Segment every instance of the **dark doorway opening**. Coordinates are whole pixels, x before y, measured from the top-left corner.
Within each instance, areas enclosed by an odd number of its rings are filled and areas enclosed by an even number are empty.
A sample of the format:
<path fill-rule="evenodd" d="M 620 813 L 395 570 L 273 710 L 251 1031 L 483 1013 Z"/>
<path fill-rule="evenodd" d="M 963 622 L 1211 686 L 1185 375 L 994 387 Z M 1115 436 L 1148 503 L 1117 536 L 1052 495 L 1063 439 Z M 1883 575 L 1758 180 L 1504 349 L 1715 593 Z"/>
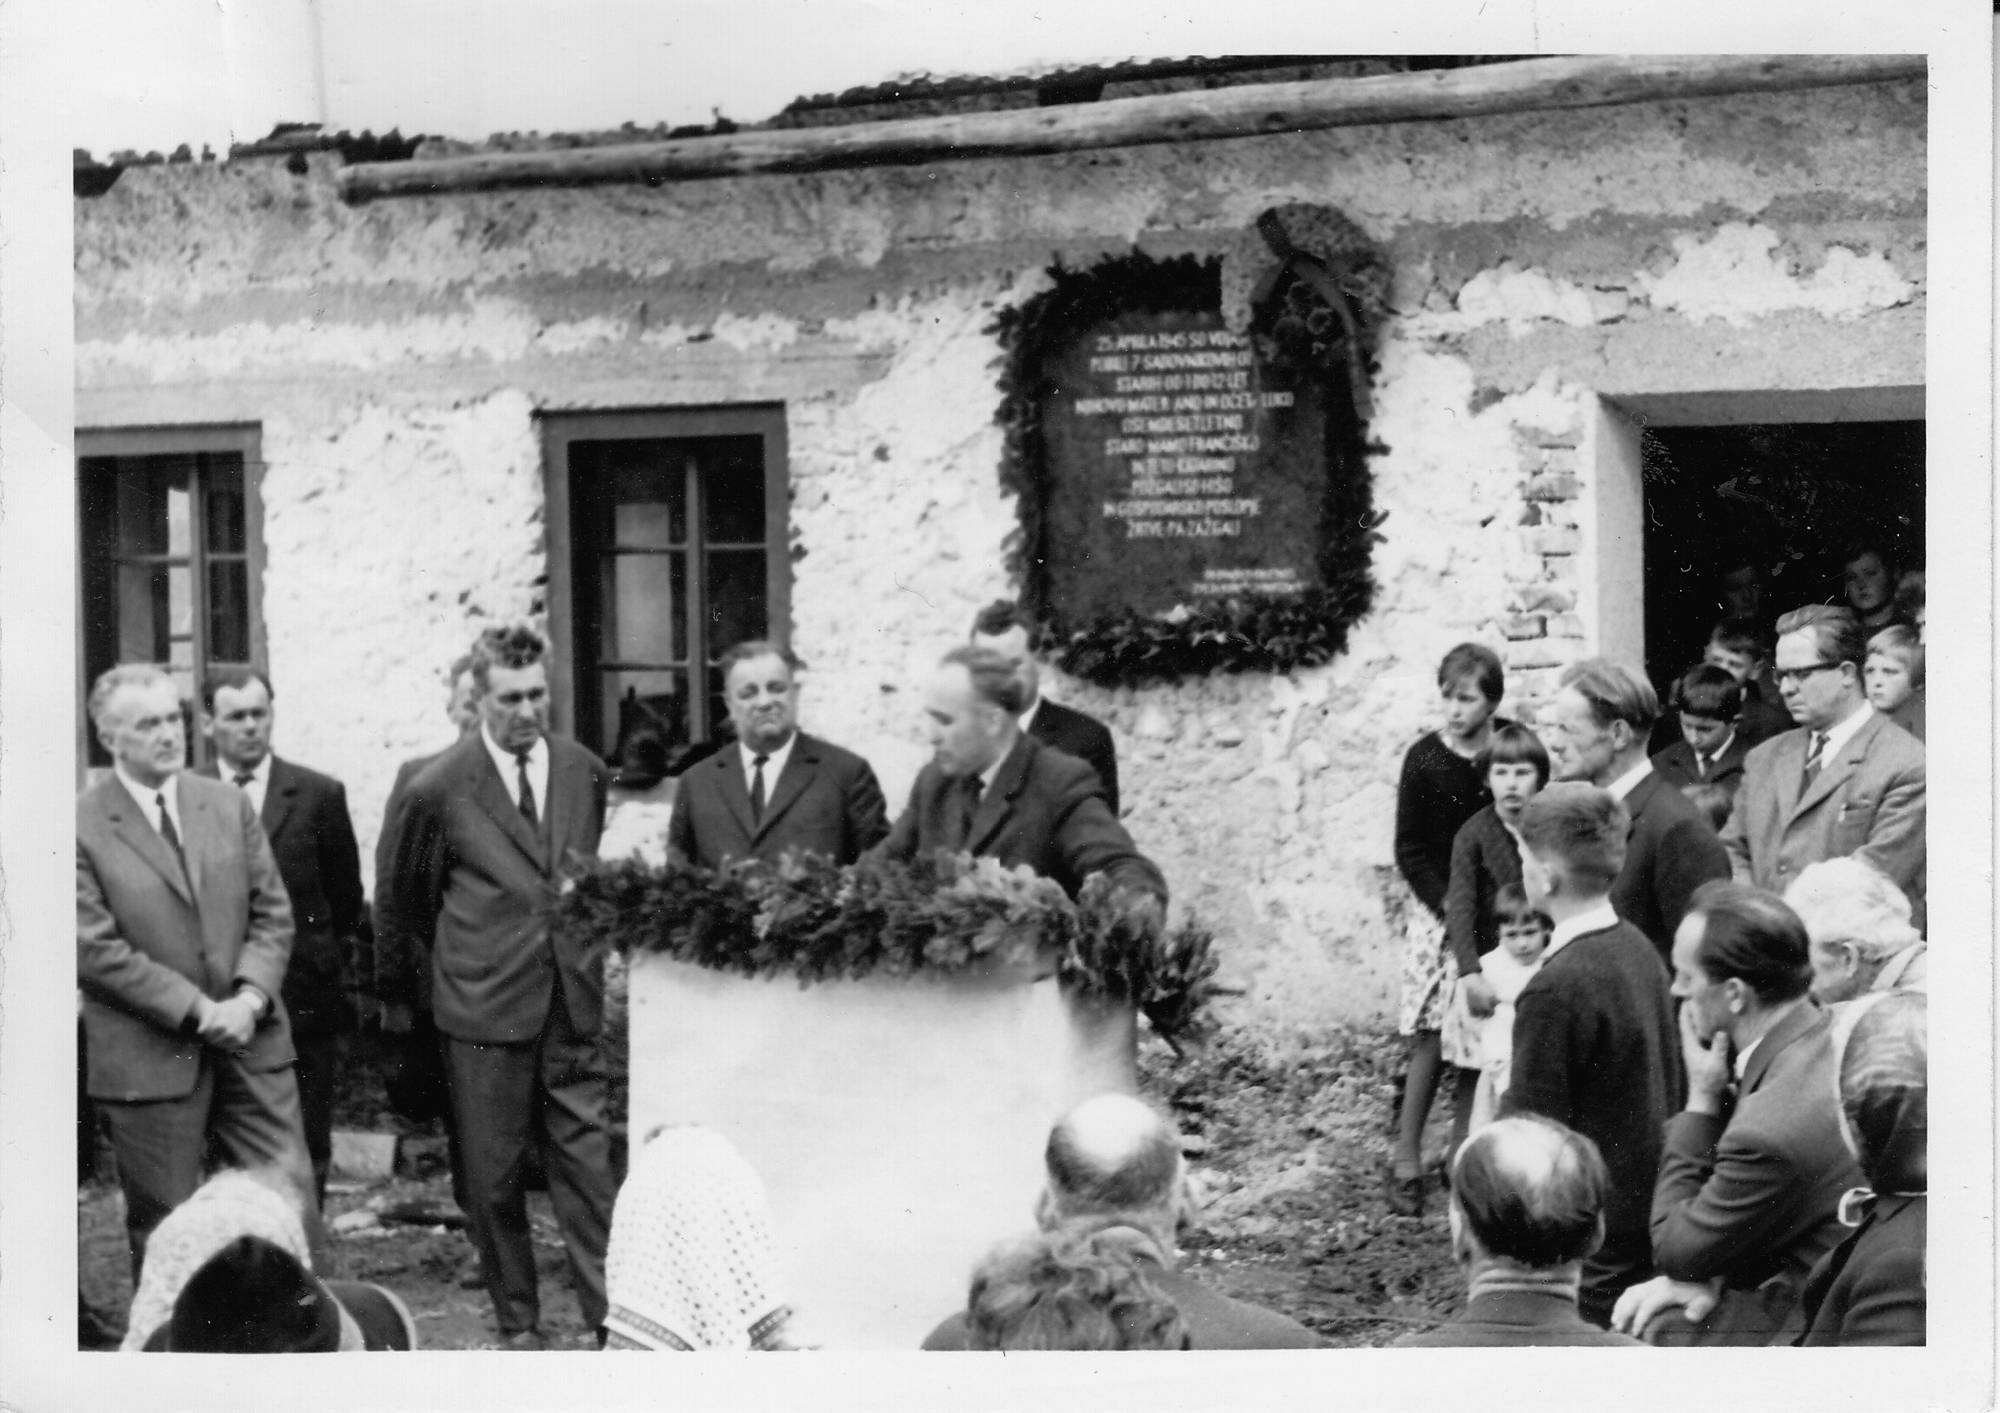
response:
<path fill-rule="evenodd" d="M 1646 428 L 1643 437 L 1645 636 L 1648 675 L 1663 694 L 1680 673 L 1699 660 L 1711 628 L 1725 615 L 1724 574 L 1743 565 L 1755 565 L 1763 586 L 1758 617 L 1767 630 L 1785 612 L 1810 602 L 1845 603 L 1842 566 L 1856 545 L 1876 544 L 1898 570 L 1922 570 L 1925 560 L 1925 424 L 1921 421 L 1875 421 Z"/>

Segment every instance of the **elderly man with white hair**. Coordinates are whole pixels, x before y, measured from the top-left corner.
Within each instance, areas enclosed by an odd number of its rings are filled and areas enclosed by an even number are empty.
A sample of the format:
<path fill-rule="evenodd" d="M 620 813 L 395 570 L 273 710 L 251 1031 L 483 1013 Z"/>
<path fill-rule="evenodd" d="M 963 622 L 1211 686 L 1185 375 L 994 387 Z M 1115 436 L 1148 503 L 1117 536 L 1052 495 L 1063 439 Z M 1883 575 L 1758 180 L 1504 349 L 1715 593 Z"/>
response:
<path fill-rule="evenodd" d="M 1927 944 L 1913 924 L 1910 901 L 1885 875 L 1859 859 L 1841 856 L 1805 867 L 1786 891 L 1783 899 L 1802 919 L 1811 943 L 1812 995 L 1823 1004 L 1847 1001 L 1873 991 L 1927 991 Z"/>

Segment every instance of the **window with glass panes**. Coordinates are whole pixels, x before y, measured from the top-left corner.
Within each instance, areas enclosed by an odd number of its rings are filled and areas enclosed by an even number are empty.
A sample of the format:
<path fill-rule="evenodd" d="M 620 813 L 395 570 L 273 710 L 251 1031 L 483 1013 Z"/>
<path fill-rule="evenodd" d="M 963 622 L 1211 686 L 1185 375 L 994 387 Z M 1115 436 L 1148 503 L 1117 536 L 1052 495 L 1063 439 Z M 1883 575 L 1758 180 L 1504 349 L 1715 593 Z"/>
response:
<path fill-rule="evenodd" d="M 209 668 L 262 661 L 262 629 L 259 600 L 262 553 L 258 442 L 255 428 L 221 427 L 78 433 L 80 703 L 98 674 L 118 663 L 155 662 L 169 670 L 185 702 L 195 701 L 202 676 Z M 80 738 L 90 766 L 108 766 L 110 760 L 87 722 L 79 719 Z M 207 745 L 189 732 L 197 761 Z"/>
<path fill-rule="evenodd" d="M 690 746 L 713 740 L 726 720 L 714 660 L 735 642 L 787 632 L 786 478 L 782 408 L 733 408 L 547 417 L 552 632 L 557 648 L 556 696 L 569 701 L 571 729 L 580 741 L 612 760 L 634 729 L 650 725 L 665 741 L 670 761 Z"/>

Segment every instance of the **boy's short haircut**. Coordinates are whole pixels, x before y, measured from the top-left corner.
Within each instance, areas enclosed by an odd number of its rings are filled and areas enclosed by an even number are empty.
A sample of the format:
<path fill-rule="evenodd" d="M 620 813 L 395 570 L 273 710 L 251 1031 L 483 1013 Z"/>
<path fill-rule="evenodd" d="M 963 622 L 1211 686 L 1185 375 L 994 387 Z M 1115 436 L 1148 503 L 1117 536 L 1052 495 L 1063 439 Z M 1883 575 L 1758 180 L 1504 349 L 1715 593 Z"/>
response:
<path fill-rule="evenodd" d="M 1733 811 L 1734 796 L 1728 787 L 1716 781 L 1693 782 L 1682 787 L 1681 793 L 1703 813 L 1718 834 L 1722 831 Z"/>
<path fill-rule="evenodd" d="M 1874 634 L 1867 642 L 1867 656 L 1874 656 L 1878 654 L 1898 659 L 1909 670 L 1912 688 L 1924 686 L 1925 673 L 1925 647 L 1914 628 L 1904 624 L 1893 624 Z"/>
<path fill-rule="evenodd" d="M 1547 931 L 1553 931 L 1553 922 L 1549 917 L 1531 905 L 1522 886 L 1514 883 L 1500 885 L 1494 896 L 1493 911 L 1496 927 L 1525 924 L 1533 924 Z"/>
<path fill-rule="evenodd" d="M 1624 866 L 1631 817 L 1623 804 L 1605 790 L 1582 782 L 1557 782 L 1533 797 L 1524 808 L 1517 828 L 1523 840 L 1538 857 L 1555 860 L 1581 893 L 1606 894 Z"/>
<path fill-rule="evenodd" d="M 1532 729 L 1518 723 L 1510 723 L 1492 730 L 1487 749 L 1478 761 L 1477 769 L 1482 778 L 1494 765 L 1527 763 L 1534 767 L 1537 774 L 1537 789 L 1547 786 L 1551 771 L 1551 763 L 1546 747 Z"/>
<path fill-rule="evenodd" d="M 1498 703 L 1504 694 L 1504 671 L 1498 655 L 1490 648 L 1478 643 L 1467 642 L 1456 645 L 1443 657 L 1438 670 L 1437 679 L 1440 690 L 1449 690 L 1463 683 L 1471 683 L 1489 702 Z"/>
<path fill-rule="evenodd" d="M 1742 705 L 1742 688 L 1734 676 L 1724 669 L 1704 663 L 1689 668 L 1674 684 L 1670 694 L 1670 703 L 1682 716 L 1693 716 L 1733 722 L 1739 716 Z"/>
<path fill-rule="evenodd" d="M 1713 645 L 1725 651 L 1745 654 L 1760 662 L 1768 660 L 1771 656 L 1775 646 L 1770 633 L 1758 620 L 1744 617 L 1730 617 L 1718 622 L 1712 630 L 1709 641 Z"/>

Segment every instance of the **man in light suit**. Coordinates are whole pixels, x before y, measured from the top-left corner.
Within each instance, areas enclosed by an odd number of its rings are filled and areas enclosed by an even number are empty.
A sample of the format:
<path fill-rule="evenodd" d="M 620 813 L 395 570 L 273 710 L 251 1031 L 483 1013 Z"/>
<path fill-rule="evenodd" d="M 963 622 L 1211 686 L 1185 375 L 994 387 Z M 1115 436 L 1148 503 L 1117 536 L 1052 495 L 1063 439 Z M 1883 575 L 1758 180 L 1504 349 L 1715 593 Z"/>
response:
<path fill-rule="evenodd" d="M 1745 780 L 1722 838 L 1736 879 L 1782 894 L 1805 867 L 1823 859 L 1853 855 L 1877 869 L 1911 900 L 1914 925 L 1923 929 L 1927 888 L 1925 748 L 1869 706 L 1864 689 L 1865 638 L 1858 618 L 1848 609 L 1814 604 L 1781 618 L 1775 670 L 1785 702 L 1800 726 L 1754 748 L 1746 761 Z"/>
<path fill-rule="evenodd" d="M 1614 1326 L 1663 1344 L 1763 1345 L 1791 1327 L 1799 1295 L 1814 1264 L 1845 1235 L 1838 1216 L 1843 1194 L 1864 1180 L 1842 1136 L 1836 1063 L 1828 1017 L 1807 994 L 1811 976 L 1807 933 L 1799 918 L 1775 895 L 1730 880 L 1700 889 L 1675 939 L 1673 993 L 1680 1001 L 1679 1030 L 1688 1083 L 1687 1108 L 1668 1123 L 1652 1208 L 1651 1231 L 1657 1277 L 1624 1293 L 1614 1312 Z"/>
<path fill-rule="evenodd" d="M 1113 737 L 1099 720 L 1040 695 L 1039 665 L 1032 653 L 1030 627 L 1012 601 L 1002 600 L 988 606 L 975 619 L 970 638 L 971 645 L 996 652 L 1009 661 L 1022 691 L 1023 706 L 1019 714 L 1022 729 L 1043 743 L 1084 761 L 1097 773 L 1110 812 L 1120 814 L 1119 782 Z"/>
<path fill-rule="evenodd" d="M 351 1027 L 349 952 L 359 954 L 367 935 L 367 918 L 357 848 L 344 789 L 339 780 L 276 757 L 269 748 L 274 706 L 268 677 L 256 669 L 236 667 L 211 670 L 202 684 L 202 730 L 214 746 L 216 760 L 201 772 L 209 777 L 227 776 L 258 812 L 293 907 L 295 938 L 281 993 L 298 1057 L 295 1067 L 305 1132 L 318 1197 L 323 1204 L 330 1161 L 333 1108 L 342 1061 L 343 1036 Z"/>
<path fill-rule="evenodd" d="M 151 665 L 119 665 L 99 677 L 89 697 L 89 713 L 114 763 L 112 773 L 79 796 L 77 819 L 77 947 L 91 1094 L 106 1117 L 122 1183 L 135 1278 L 149 1237 L 166 1213 L 196 1191 L 210 1145 L 232 1164 L 275 1168 L 294 1182 L 312 1225 L 313 1184 L 302 1131 L 290 1025 L 280 997 L 293 939 L 292 910 L 272 852 L 254 809 L 239 789 L 183 772 L 185 733 L 182 706 L 171 678 Z"/>
<path fill-rule="evenodd" d="M 447 1039 L 450 1096 L 464 1159 L 473 1228 L 503 1344 L 507 1349 L 545 1349 L 523 1183 L 527 1145 L 537 1140 L 585 1323 L 600 1330 L 605 1313 L 604 1258 L 614 1189 L 605 1108 L 607 1079 L 598 1043 L 602 1012 L 603 955 L 582 941 L 553 932 L 550 919 L 566 862 L 594 854 L 603 823 L 608 770 L 592 753 L 547 731 L 546 644 L 532 629 L 519 626 L 486 630 L 473 651 L 481 729 L 439 755 L 410 780 L 389 823 L 391 869 L 380 907 L 380 926 L 396 936 L 389 955 L 415 958 L 430 940 L 430 983 L 436 1025 Z M 405 973 L 406 991 L 423 984 Z"/>
<path fill-rule="evenodd" d="M 1547 738 L 1555 779 L 1593 784 L 1622 802 L 1632 821 L 1623 866 L 1609 894 L 1614 911 L 1649 937 L 1666 965 L 1675 931 L 1685 913 L 1690 896 L 1703 882 L 1729 877 L 1728 860 L 1711 825 L 1698 809 L 1655 771 L 1645 751 L 1658 713 L 1657 695 L 1641 673 L 1604 659 L 1590 659 L 1571 665 L 1561 677 Z"/>
<path fill-rule="evenodd" d="M 725 700 L 738 741 L 689 767 L 682 776 L 670 818 L 667 843 L 670 854 L 713 869 L 744 856 L 774 861 L 787 853 L 819 853 L 842 865 L 851 863 L 887 833 L 886 802 L 870 765 L 856 754 L 797 730 L 796 664 L 787 652 L 766 641 L 754 640 L 736 645 L 721 658 Z"/>
<path fill-rule="evenodd" d="M 1159 869 L 1141 854 L 1107 805 L 1098 776 L 1088 765 L 1023 733 L 1019 721 L 1023 693 L 1011 661 L 988 650 L 964 646 L 945 655 L 928 690 L 925 707 L 935 755 L 913 784 L 909 803 L 879 848 L 888 857 L 904 860 L 942 848 L 993 857 L 1009 867 L 1025 864 L 1056 881 L 1073 898 L 1089 875 L 1102 871 L 1132 895 L 1134 907 L 1163 916 L 1168 890 Z"/>

